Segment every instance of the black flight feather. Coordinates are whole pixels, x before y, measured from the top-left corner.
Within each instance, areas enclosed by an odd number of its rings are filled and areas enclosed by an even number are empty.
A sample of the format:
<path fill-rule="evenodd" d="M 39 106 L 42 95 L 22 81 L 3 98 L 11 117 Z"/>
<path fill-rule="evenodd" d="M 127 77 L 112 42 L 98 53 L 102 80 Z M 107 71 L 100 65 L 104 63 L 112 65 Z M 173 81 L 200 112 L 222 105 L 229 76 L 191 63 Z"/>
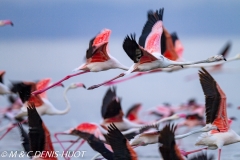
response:
<path fill-rule="evenodd" d="M 206 114 L 206 124 L 210 123 L 214 123 L 213 122 L 217 116 L 218 111 L 220 106 L 220 102 L 221 98 L 217 88 L 217 84 L 213 77 L 203 68 L 202 69 L 201 67 L 202 71 L 199 71 L 200 82 L 205 96 L 205 100 Z"/>
<path fill-rule="evenodd" d="M 14 93 L 18 93 L 20 98 L 22 101 L 24 103 L 29 100 L 29 99 L 31 95 L 31 85 L 27 85 L 22 82 L 12 82 L 12 87 L 11 85 L 10 90 Z"/>
<path fill-rule="evenodd" d="M 29 142 L 29 138 L 27 133 L 24 129 L 21 123 L 18 123 L 18 127 L 20 131 L 22 139 L 22 144 L 24 149 L 26 153 L 29 153 L 30 149 Z"/>

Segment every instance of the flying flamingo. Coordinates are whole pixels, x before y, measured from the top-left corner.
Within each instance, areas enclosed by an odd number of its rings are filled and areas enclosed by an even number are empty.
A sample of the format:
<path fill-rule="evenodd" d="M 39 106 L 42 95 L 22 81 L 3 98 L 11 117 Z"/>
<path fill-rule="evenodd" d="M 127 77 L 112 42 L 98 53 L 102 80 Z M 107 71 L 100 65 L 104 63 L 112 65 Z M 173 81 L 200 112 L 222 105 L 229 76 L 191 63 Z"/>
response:
<path fill-rule="evenodd" d="M 172 116 L 175 112 L 171 105 L 168 103 L 162 103 L 164 104 L 155 107 L 148 110 L 147 110 L 145 114 L 150 115 L 155 115 L 160 118 Z"/>
<path fill-rule="evenodd" d="M 39 115 L 46 115 L 44 114 L 51 115 L 60 115 L 68 113 L 70 109 L 71 108 L 70 103 L 66 95 L 69 90 L 71 89 L 75 89 L 80 87 L 84 87 L 85 89 L 85 85 L 81 83 L 73 83 L 68 86 L 65 90 L 63 95 L 65 100 L 67 104 L 67 108 L 63 110 L 62 111 L 55 108 L 49 100 L 44 96 L 46 96 L 45 92 L 42 96 L 41 94 L 36 96 L 32 95 L 31 96 L 31 91 L 36 89 L 36 85 L 37 86 L 45 87 L 45 85 L 40 85 L 33 82 L 16 82 L 18 83 L 14 83 L 12 88 L 13 92 L 19 93 L 19 95 L 23 103 L 23 106 L 22 106 L 20 111 L 13 117 L 16 119 L 22 121 L 23 124 L 26 120 L 21 119 L 26 116 L 27 116 L 27 111 L 28 103 L 34 103 L 37 111 L 38 111 Z M 15 127 L 18 125 L 16 124 L 10 124 L 10 126 L 4 127 L 0 130 L 8 129 L 7 130 L 0 138 L 0 140 L 9 132 Z M 44 84 L 49 84 L 47 83 L 46 83 Z"/>
<path fill-rule="evenodd" d="M 195 151 L 187 152 L 180 150 L 176 144 L 175 139 L 175 134 L 174 134 L 176 127 L 168 125 L 167 125 L 160 131 L 159 135 L 160 134 L 158 139 L 159 147 L 159 151 L 161 154 L 164 160 L 182 160 L 186 159 L 182 156 L 186 156 L 189 154 L 200 151 L 201 149 Z M 196 156 L 187 160 L 212 160 L 215 158 L 212 156 L 209 158 L 207 158 L 206 154 L 201 154 L 197 155 L 194 155 Z"/>
<path fill-rule="evenodd" d="M 145 132 L 137 135 L 132 139 L 130 140 L 130 144 L 133 146 L 137 146 L 141 145 L 146 146 L 144 145 L 154 144 L 158 143 L 158 138 L 161 134 L 161 132 L 157 131 L 148 131 L 150 132 Z M 175 138 L 176 139 L 181 139 L 191 135 L 194 134 L 202 132 L 207 132 L 213 130 L 218 130 L 218 128 L 216 126 L 209 124 L 207 125 L 206 125 L 200 129 L 188 132 L 188 133 L 180 135 L 176 135 Z"/>
<path fill-rule="evenodd" d="M 36 95 L 41 93 L 47 90 L 64 81 L 72 77 L 89 72 L 97 72 L 104 71 L 106 70 L 120 68 L 118 69 L 128 70 L 128 67 L 127 67 L 123 65 L 115 58 L 109 54 L 108 46 L 110 34 L 111 34 L 111 30 L 107 29 L 103 29 L 97 36 L 90 40 L 89 47 L 86 52 L 86 63 L 83 64 L 75 69 L 73 70 L 76 71 L 83 70 L 83 72 L 75 73 L 77 74 L 72 74 L 67 76 L 61 80 L 46 88 L 39 90 L 33 92 L 32 94 Z"/>
<path fill-rule="evenodd" d="M 161 54 L 161 47 L 160 45 L 161 37 L 163 30 L 163 25 L 162 21 L 163 15 L 163 9 L 159 9 L 161 10 L 154 12 L 156 13 L 150 12 L 148 14 L 148 20 L 143 29 L 142 34 L 139 39 L 139 43 L 138 45 L 135 38 L 135 34 L 132 34 L 124 39 L 123 46 L 124 51 L 126 52 L 128 56 L 132 59 L 134 63 L 129 69 L 129 70 L 103 83 L 89 87 L 88 90 L 97 88 L 101 86 L 114 80 L 129 74 L 133 72 L 143 72 L 160 68 L 165 68 L 173 66 L 180 66 L 196 64 L 201 63 L 209 63 L 224 60 L 224 57 L 220 55 L 217 55 L 204 60 L 193 62 L 181 62 L 173 61 L 165 57 Z M 141 47 L 144 46 L 145 48 Z"/>
<path fill-rule="evenodd" d="M 10 20 L 0 20 L 0 26 L 4 26 L 9 25 L 13 26 L 14 25 L 12 21 Z"/>
<path fill-rule="evenodd" d="M 107 86 L 115 84 L 126 81 L 127 80 L 138 77 L 144 75 L 153 73 L 164 72 L 170 72 L 177 71 L 182 69 L 187 68 L 197 67 L 197 65 L 188 65 L 183 68 L 178 66 L 176 66 L 170 69 L 168 68 L 158 69 L 146 72 L 143 72 L 137 73 L 134 75 L 124 79 L 118 80 L 113 81 L 106 84 Z M 182 55 L 183 49 L 182 45 L 176 34 L 172 34 L 172 36 L 171 36 L 173 40 L 174 46 L 175 47 L 174 49 L 178 56 L 178 59 L 171 59 L 171 57 L 168 59 L 173 60 L 180 60 L 182 59 Z M 220 70 L 222 70 L 222 66 L 224 62 L 220 61 L 222 62 L 218 64 L 213 63 L 209 64 L 202 64 L 198 67 L 203 67 L 207 66 L 211 67 L 210 70 L 212 72 L 216 72 Z M 221 51 L 219 55 L 221 55 L 226 58 L 227 54 L 228 54 L 231 47 L 231 43 L 229 41 L 224 47 L 222 51 Z M 191 75 L 186 78 L 189 80 L 195 77 L 195 75 Z M 168 46 L 172 46 L 170 40 L 169 42 L 168 40 L 169 44 Z M 165 31 L 165 35 L 167 32 L 168 31 Z M 176 54 L 172 54 L 170 55 L 175 55 Z M 166 57 L 164 53 L 163 55 Z M 167 53 L 169 53 L 168 51 Z M 173 57 L 175 56 L 171 56 Z"/>
<path fill-rule="evenodd" d="M 91 133 L 91 134 L 96 132 L 99 136 L 101 132 L 101 134 L 106 135 L 106 131 L 108 126 L 112 123 L 114 123 L 123 134 L 127 137 L 132 137 L 132 135 L 134 135 L 138 134 L 144 130 L 146 130 L 150 128 L 154 128 L 164 121 L 175 120 L 186 116 L 183 114 L 176 114 L 169 117 L 164 118 L 155 122 L 140 124 L 132 122 L 125 118 L 124 119 L 124 114 L 121 106 L 120 101 L 116 94 L 116 90 L 114 87 L 108 89 L 103 99 L 101 112 L 103 120 L 100 124 L 92 123 L 82 123 L 78 126 L 74 128 L 64 132 L 58 132 L 54 134 L 54 135 L 58 142 L 64 150 L 68 150 L 69 148 L 73 146 L 73 144 L 77 142 L 79 139 L 75 141 L 69 141 L 73 143 L 66 149 L 63 147 L 62 143 L 57 136 L 62 135 L 73 135 L 73 131 L 76 130 L 83 132 Z M 78 147 L 79 147 L 85 142 L 84 138 Z M 84 137 L 79 137 L 82 138 Z"/>
<path fill-rule="evenodd" d="M 45 114 L 50 115 L 62 115 L 68 113 L 70 109 L 71 108 L 70 103 L 66 95 L 69 90 L 71 89 L 75 89 L 81 87 L 85 88 L 85 85 L 81 83 L 73 83 L 68 86 L 65 90 L 63 95 L 64 97 L 65 103 L 66 101 L 67 107 L 63 110 L 59 110 L 54 107 L 50 101 L 45 98 L 42 98 L 38 95 L 33 95 L 30 93 L 34 91 L 35 89 L 36 91 L 36 83 L 32 82 L 20 82 L 16 83 L 13 83 L 13 86 L 12 91 L 13 91 L 19 94 L 21 98 L 23 103 L 24 103 L 20 112 L 14 117 L 18 118 L 23 117 L 27 115 L 27 106 L 28 102 L 32 102 L 35 103 L 36 108 L 40 116 Z"/>
<path fill-rule="evenodd" d="M 29 155 L 34 159 L 39 159 L 57 160 L 57 155 L 55 154 L 53 145 L 51 139 L 50 133 L 45 124 L 44 124 L 33 103 L 29 104 L 27 109 L 28 111 L 29 133 L 28 135 L 26 132 L 21 125 L 22 124 L 18 124 L 21 134 L 23 141 L 23 145 L 25 152 L 30 154 Z"/>
<path fill-rule="evenodd" d="M 218 149 L 218 160 L 220 160 L 222 147 L 226 145 L 229 145 L 235 143 L 240 142 L 240 136 L 238 135 L 230 128 L 229 121 L 226 108 L 227 108 L 226 97 L 225 93 L 222 90 L 218 84 L 210 74 L 203 68 L 202 67 L 202 71 L 199 71 L 200 82 L 202 86 L 203 91 L 205 95 L 206 105 L 206 109 L 207 123 L 212 123 L 212 124 L 217 126 L 220 130 L 220 132 L 218 132 L 212 131 L 207 133 L 203 133 L 198 139 L 196 143 L 196 145 L 202 145 L 207 146 L 208 149 Z"/>
<path fill-rule="evenodd" d="M 135 104 L 129 108 L 127 112 L 126 113 L 125 117 L 132 122 L 139 124 L 144 124 L 147 122 L 145 122 L 138 118 L 140 117 L 138 116 L 141 109 L 142 109 L 142 105 L 141 103 L 137 103 Z"/>
<path fill-rule="evenodd" d="M 229 52 L 231 48 L 231 42 L 227 42 L 224 47 L 221 51 L 219 55 L 221 55 L 226 58 L 229 53 Z M 223 63 L 220 63 L 222 64 L 215 65 L 208 69 L 208 72 L 212 73 L 219 72 L 223 70 Z M 186 80 L 193 80 L 194 78 L 198 78 L 198 75 L 194 74 L 195 75 L 188 75 L 186 78 Z"/>
<path fill-rule="evenodd" d="M 4 85 L 3 81 L 3 77 L 5 73 L 5 71 L 0 71 L 0 95 L 8 94 L 12 93 L 11 92 L 7 86 L 5 85 Z"/>
<path fill-rule="evenodd" d="M 171 60 L 176 60 L 178 61 L 182 59 L 183 50 L 184 50 L 183 46 L 176 33 L 177 32 L 175 32 L 170 35 L 167 30 L 163 27 L 163 33 L 161 39 L 161 51 L 164 56 L 165 57 Z M 146 72 L 140 72 L 135 74 L 135 75 L 127 77 L 128 78 L 123 78 L 119 80 L 115 80 L 105 84 L 107 86 L 115 84 L 129 80 L 143 75 L 160 72 L 165 71 L 161 69 L 156 69 Z"/>

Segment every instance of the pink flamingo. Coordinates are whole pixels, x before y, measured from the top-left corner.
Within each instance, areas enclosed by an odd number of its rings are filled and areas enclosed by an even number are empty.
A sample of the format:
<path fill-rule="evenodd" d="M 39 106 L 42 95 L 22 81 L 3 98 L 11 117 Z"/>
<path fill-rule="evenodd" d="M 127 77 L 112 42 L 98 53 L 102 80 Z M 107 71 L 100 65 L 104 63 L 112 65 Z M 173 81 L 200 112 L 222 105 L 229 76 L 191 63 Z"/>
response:
<path fill-rule="evenodd" d="M 105 82 L 89 87 L 88 90 L 97 88 L 105 84 L 124 76 L 129 74 L 133 72 L 143 72 L 160 68 L 166 68 L 174 66 L 179 66 L 196 64 L 203 63 L 209 63 L 218 61 L 225 60 L 223 56 L 219 55 L 214 56 L 204 60 L 193 62 L 181 62 L 173 61 L 165 57 L 161 54 L 161 47 L 160 45 L 161 37 L 163 30 L 163 24 L 162 20 L 163 16 L 163 9 L 159 9 L 161 10 L 154 12 L 156 13 L 150 12 L 148 14 L 148 20 L 143 29 L 142 34 L 139 39 L 139 43 L 138 45 L 135 38 L 135 34 L 132 34 L 124 39 L 123 46 L 123 48 L 129 57 L 133 60 L 134 64 L 129 68 L 129 70 Z"/>
<path fill-rule="evenodd" d="M 159 133 L 158 140 L 157 138 L 159 145 L 159 151 L 161 154 L 164 160 L 183 160 L 185 159 L 183 156 L 187 157 L 188 155 L 189 154 L 203 150 L 203 149 L 187 152 L 184 151 L 179 149 L 175 141 L 175 135 L 174 133 L 176 129 L 176 127 L 168 125 L 166 125 Z M 190 160 L 213 160 L 213 156 L 212 156 L 208 159 L 206 155 L 201 154 L 193 158 L 188 159 Z"/>
<path fill-rule="evenodd" d="M 46 88 L 39 90 L 33 92 L 32 94 L 36 95 L 41 93 L 49 89 L 66 80 L 72 77 L 89 72 L 97 72 L 104 71 L 106 70 L 120 68 L 118 69 L 128 70 L 128 67 L 127 67 L 123 65 L 115 58 L 109 54 L 108 44 L 110 35 L 111 34 L 111 30 L 107 29 L 103 29 L 99 34 L 90 41 L 88 50 L 86 52 L 86 63 L 83 64 L 75 69 L 73 70 L 76 71 L 83 70 L 83 72 L 75 73 L 77 74 L 72 74 L 67 76 L 61 80 Z"/>
<path fill-rule="evenodd" d="M 60 115 L 68 113 L 71 107 L 70 103 L 66 95 L 69 90 L 71 89 L 75 89 L 80 87 L 84 87 L 85 89 L 85 85 L 81 83 L 73 83 L 71 84 L 65 89 L 64 94 L 64 98 L 67 104 L 67 105 L 66 109 L 62 110 L 62 111 L 55 108 L 52 104 L 47 98 L 45 93 L 36 96 L 34 95 L 29 94 L 37 88 L 47 87 L 46 86 L 50 83 L 49 79 L 44 79 L 37 84 L 33 82 L 18 82 L 13 84 L 12 91 L 18 93 L 23 103 L 23 105 L 20 110 L 14 117 L 16 119 L 22 121 L 21 123 L 27 122 L 25 121 L 27 120 L 23 120 L 23 117 L 27 116 L 27 111 L 28 103 L 34 103 L 39 115 L 46 115 L 44 114 L 53 115 Z M 1 131 L 7 129 L 7 130 L 0 138 L 0 140 L 18 124 L 15 123 L 11 124 L 6 127 L 2 127 Z"/>
<path fill-rule="evenodd" d="M 202 86 L 203 91 L 205 95 L 206 103 L 206 109 L 207 123 L 211 123 L 217 126 L 220 130 L 220 132 L 218 132 L 212 131 L 207 133 L 203 133 L 198 139 L 196 143 L 196 145 L 202 145 L 207 146 L 208 149 L 218 149 L 218 160 L 220 160 L 222 147 L 226 145 L 229 145 L 235 143 L 240 142 L 240 136 L 237 134 L 230 128 L 229 121 L 227 114 L 227 109 L 226 96 L 222 89 L 221 89 L 219 85 L 209 73 L 203 68 L 202 67 L 202 71 L 199 71 L 200 82 Z"/>
<path fill-rule="evenodd" d="M 147 111 L 145 114 L 150 115 L 154 115 L 160 118 L 172 116 L 175 112 L 175 111 L 169 103 L 162 103 L 164 104 L 155 107 L 148 110 Z"/>
<path fill-rule="evenodd" d="M 183 50 L 184 50 L 183 46 L 176 33 L 175 32 L 170 35 L 167 30 L 163 27 L 163 33 L 161 38 L 161 42 L 163 41 L 166 43 L 161 43 L 161 51 L 163 55 L 167 58 L 171 60 L 175 60 L 180 61 L 178 60 L 182 59 Z M 135 75 L 127 77 L 128 78 L 123 78 L 120 80 L 115 80 L 105 84 L 107 86 L 115 84 L 129 80 L 140 76 L 149 74 L 154 73 L 156 73 L 161 72 L 166 70 L 158 69 L 156 69 L 151 71 L 145 72 L 140 72 L 135 74 Z M 174 50 L 173 48 L 174 46 Z"/>
<path fill-rule="evenodd" d="M 14 25 L 12 21 L 10 20 L 0 20 L 0 26 L 4 26 L 9 25 L 13 26 Z"/>
<path fill-rule="evenodd" d="M 213 66 L 208 69 L 208 70 L 210 73 L 214 73 L 223 71 L 223 63 L 221 63 L 219 64 L 213 65 Z M 220 55 L 221 55 L 226 58 L 229 53 L 229 52 L 231 48 L 231 42 L 227 42 L 224 47 L 219 54 Z M 189 81 L 194 79 L 199 77 L 198 76 L 198 75 L 194 74 L 195 75 L 189 75 L 186 77 L 186 81 L 187 80 Z M 203 65 L 202 67 L 204 67 Z"/>
<path fill-rule="evenodd" d="M 57 139 L 57 143 L 60 143 L 61 146 L 65 151 L 69 149 L 78 141 L 81 137 L 74 141 L 60 141 L 58 137 L 60 135 L 73 135 L 73 131 L 76 130 L 83 132 L 92 134 L 96 132 L 98 136 L 101 135 L 106 135 L 107 127 L 112 123 L 114 123 L 120 131 L 123 131 L 123 134 L 130 137 L 134 134 L 137 133 L 141 132 L 146 129 L 153 128 L 159 124 L 165 121 L 178 119 L 186 116 L 183 114 L 177 114 L 170 117 L 167 117 L 158 121 L 146 124 L 140 124 L 132 122 L 124 117 L 124 113 L 123 113 L 119 98 L 118 98 L 116 94 L 116 90 L 114 87 L 108 89 L 103 99 L 102 107 L 101 112 L 103 120 L 100 124 L 92 123 L 82 123 L 78 126 L 73 129 L 63 132 L 58 132 L 54 134 L 55 138 Z M 66 150 L 64 147 L 61 142 L 70 142 L 72 143 Z M 78 147 L 79 148 L 85 141 L 85 139 L 83 139 L 80 143 Z"/>

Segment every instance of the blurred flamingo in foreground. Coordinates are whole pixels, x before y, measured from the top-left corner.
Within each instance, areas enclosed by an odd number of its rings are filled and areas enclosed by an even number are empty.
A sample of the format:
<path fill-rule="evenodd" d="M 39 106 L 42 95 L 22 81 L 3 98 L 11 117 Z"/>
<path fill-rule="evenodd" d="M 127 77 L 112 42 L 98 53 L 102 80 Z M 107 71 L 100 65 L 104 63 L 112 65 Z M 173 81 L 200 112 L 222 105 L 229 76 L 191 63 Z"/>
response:
<path fill-rule="evenodd" d="M 13 26 L 14 25 L 12 21 L 10 20 L 0 20 L 0 26 L 4 26 L 9 25 Z"/>
<path fill-rule="evenodd" d="M 21 124 L 18 124 L 23 141 L 22 145 L 26 153 L 34 159 L 36 159 L 57 160 L 57 155 L 54 151 L 54 148 L 51 140 L 51 136 L 49 131 L 46 126 L 43 122 L 35 107 L 36 106 L 32 103 L 33 104 L 28 104 L 28 109 L 27 107 L 28 113 L 29 133 L 27 134 L 25 130 L 23 128 Z"/>
<path fill-rule="evenodd" d="M 148 14 L 148 20 L 143 29 L 142 34 L 139 39 L 139 43 L 138 45 L 135 38 L 135 34 L 131 34 L 130 36 L 127 35 L 123 43 L 123 48 L 129 57 L 133 60 L 134 64 L 131 66 L 129 70 L 103 83 L 89 87 L 88 90 L 97 88 L 105 84 L 124 76 L 129 74 L 133 72 L 143 72 L 156 69 L 159 68 L 165 68 L 175 66 L 179 66 L 196 64 L 201 63 L 209 63 L 218 61 L 225 60 L 221 55 L 217 55 L 204 60 L 193 62 L 181 62 L 173 61 L 165 57 L 161 54 L 161 47 L 160 43 L 163 30 L 163 24 L 162 20 L 163 16 L 163 8 L 153 13 L 151 10 Z"/>
<path fill-rule="evenodd" d="M 90 40 L 89 47 L 86 52 L 86 63 L 83 64 L 75 69 L 73 70 L 76 71 L 83 70 L 83 72 L 81 72 L 67 76 L 61 80 L 46 88 L 32 92 L 32 94 L 37 95 L 47 90 L 64 81 L 72 77 L 89 72 L 97 72 L 104 71 L 106 70 L 120 68 L 118 69 L 128 70 L 128 67 L 127 67 L 122 64 L 115 58 L 109 54 L 108 43 L 109 43 L 109 39 L 111 32 L 111 30 L 107 29 L 103 29 L 97 36 Z"/>

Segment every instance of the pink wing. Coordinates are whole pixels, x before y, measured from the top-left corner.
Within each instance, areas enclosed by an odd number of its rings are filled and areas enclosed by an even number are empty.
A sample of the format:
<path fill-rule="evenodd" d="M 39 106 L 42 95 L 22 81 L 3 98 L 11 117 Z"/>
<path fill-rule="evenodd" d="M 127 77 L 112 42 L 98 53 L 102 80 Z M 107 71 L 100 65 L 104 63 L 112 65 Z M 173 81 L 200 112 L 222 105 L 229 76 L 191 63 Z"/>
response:
<path fill-rule="evenodd" d="M 145 43 L 145 49 L 150 53 L 156 52 L 161 53 L 161 47 L 160 49 L 161 45 L 160 47 L 161 36 L 163 31 L 163 25 L 162 21 L 157 21 L 159 22 L 155 23 L 150 34 L 148 36 Z"/>
<path fill-rule="evenodd" d="M 50 82 L 51 82 L 51 79 L 50 78 L 46 78 L 41 80 L 36 84 L 36 86 L 37 90 L 41 90 L 47 88 L 48 87 Z M 47 98 L 46 92 L 44 92 L 40 94 L 40 97 L 43 98 Z"/>
<path fill-rule="evenodd" d="M 109 42 L 109 38 L 111 34 L 111 30 L 107 29 L 103 29 L 95 38 L 93 42 L 92 46 L 99 47 L 97 46 L 101 46 L 107 42 Z"/>

